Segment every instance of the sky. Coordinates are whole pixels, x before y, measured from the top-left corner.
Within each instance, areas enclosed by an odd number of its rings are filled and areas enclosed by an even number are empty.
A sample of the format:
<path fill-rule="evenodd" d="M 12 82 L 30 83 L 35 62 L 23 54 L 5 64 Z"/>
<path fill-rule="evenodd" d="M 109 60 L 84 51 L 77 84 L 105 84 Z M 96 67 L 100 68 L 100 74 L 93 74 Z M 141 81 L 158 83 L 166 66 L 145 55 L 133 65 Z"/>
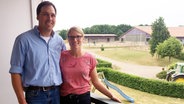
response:
<path fill-rule="evenodd" d="M 105 24 L 112 25 L 116 25 L 125 24 L 133 26 L 137 26 L 141 24 L 145 25 L 146 24 L 150 25 L 160 17 L 163 17 L 165 23 L 167 27 L 172 27 L 184 25 L 184 0 L 48 0 L 54 3 L 57 9 L 57 15 L 56 19 L 57 21 L 54 30 L 57 30 L 68 29 L 73 26 L 79 26 L 82 28 L 90 27 L 94 25 L 101 25 Z"/>

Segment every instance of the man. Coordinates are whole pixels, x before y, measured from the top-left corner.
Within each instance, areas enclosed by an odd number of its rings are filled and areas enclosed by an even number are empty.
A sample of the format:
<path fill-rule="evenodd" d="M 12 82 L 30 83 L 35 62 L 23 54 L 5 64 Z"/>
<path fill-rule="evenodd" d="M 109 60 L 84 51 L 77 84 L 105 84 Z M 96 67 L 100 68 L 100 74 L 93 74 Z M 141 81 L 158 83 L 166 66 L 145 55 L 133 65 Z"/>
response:
<path fill-rule="evenodd" d="M 11 67 L 9 71 L 11 74 L 12 84 L 18 100 L 19 104 L 59 104 L 60 102 L 59 97 L 60 99 L 59 87 L 62 82 L 60 69 L 59 65 L 60 55 L 61 51 L 66 50 L 66 47 L 61 37 L 53 31 L 53 28 L 55 24 L 56 20 L 56 9 L 54 5 L 50 2 L 48 1 L 44 1 L 39 4 L 37 8 L 37 14 L 38 26 L 36 26 L 32 29 L 21 34 L 16 38 L 13 49 L 11 59 Z M 24 90 L 25 92 L 25 97 L 24 94 Z"/>

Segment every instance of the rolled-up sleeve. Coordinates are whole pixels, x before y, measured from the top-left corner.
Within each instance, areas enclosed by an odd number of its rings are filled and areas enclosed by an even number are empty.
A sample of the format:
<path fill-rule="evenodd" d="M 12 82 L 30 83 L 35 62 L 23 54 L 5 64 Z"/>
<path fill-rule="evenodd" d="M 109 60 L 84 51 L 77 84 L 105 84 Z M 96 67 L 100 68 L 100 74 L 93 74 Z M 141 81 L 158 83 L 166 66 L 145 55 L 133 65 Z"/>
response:
<path fill-rule="evenodd" d="M 10 64 L 11 66 L 9 72 L 10 73 L 20 73 L 20 75 L 23 71 L 23 67 L 25 58 L 25 45 L 26 45 L 24 41 L 21 36 L 21 35 L 17 37 L 14 44 L 12 52 Z"/>

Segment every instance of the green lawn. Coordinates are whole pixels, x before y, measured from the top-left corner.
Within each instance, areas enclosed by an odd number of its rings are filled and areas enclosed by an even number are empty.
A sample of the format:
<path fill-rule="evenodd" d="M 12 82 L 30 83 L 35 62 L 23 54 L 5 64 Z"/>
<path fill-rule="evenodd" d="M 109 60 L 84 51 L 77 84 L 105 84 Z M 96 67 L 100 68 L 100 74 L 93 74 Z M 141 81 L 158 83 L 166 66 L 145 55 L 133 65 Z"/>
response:
<path fill-rule="evenodd" d="M 169 63 L 168 57 L 164 58 L 165 59 L 161 59 L 156 56 L 152 57 L 148 50 L 141 50 L 141 48 L 125 47 L 120 47 L 122 48 L 116 47 L 105 47 L 105 50 L 103 51 L 101 51 L 99 47 L 84 47 L 90 51 L 95 52 L 95 53 L 112 59 L 124 62 L 134 63 L 142 65 L 159 66 L 160 66 L 164 67 L 174 62 L 177 62 L 182 60 L 178 60 L 174 58 L 173 57 Z"/>
<path fill-rule="evenodd" d="M 111 84 L 115 85 L 119 88 L 128 96 L 134 99 L 135 103 L 134 101 L 134 104 L 182 104 L 184 103 L 184 99 L 176 98 L 169 97 L 156 95 L 144 92 L 142 92 L 138 90 L 132 89 L 127 87 L 121 86 L 117 84 L 111 82 Z M 109 89 L 112 93 L 120 99 L 121 99 L 122 103 L 123 104 L 132 104 L 129 102 L 118 93 L 114 90 L 113 89 Z M 103 95 L 96 90 L 95 93 L 99 93 L 100 95 L 105 96 Z"/>
<path fill-rule="evenodd" d="M 95 52 L 95 53 L 112 59 L 124 62 L 134 63 L 144 65 L 156 66 L 160 66 L 164 67 L 174 62 L 177 62 L 182 60 L 172 59 L 170 63 L 168 60 L 168 58 L 163 59 L 159 59 L 155 56 L 156 57 L 152 57 L 149 53 L 149 50 L 144 48 L 145 47 L 118 47 L 106 46 L 104 51 L 101 51 L 99 46 L 90 46 L 90 47 L 86 45 L 86 46 L 83 47 L 89 51 Z M 133 104 L 182 104 L 184 103 L 184 99 L 169 97 L 156 95 L 144 92 L 126 87 L 113 83 L 115 85 L 119 88 L 126 94 L 131 97 L 135 100 L 135 103 Z M 116 91 L 112 89 L 110 89 L 111 91 L 112 92 L 121 99 L 123 104 L 131 104 L 122 97 Z M 100 92 L 96 91 L 94 92 L 98 93 Z M 165 90 L 167 90 L 166 88 Z"/>

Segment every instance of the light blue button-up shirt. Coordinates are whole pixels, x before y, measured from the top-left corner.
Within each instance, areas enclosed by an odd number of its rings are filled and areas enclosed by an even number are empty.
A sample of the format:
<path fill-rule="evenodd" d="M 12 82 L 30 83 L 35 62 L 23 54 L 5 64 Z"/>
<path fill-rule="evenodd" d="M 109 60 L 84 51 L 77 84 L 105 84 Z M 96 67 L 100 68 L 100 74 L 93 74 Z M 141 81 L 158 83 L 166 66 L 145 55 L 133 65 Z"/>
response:
<path fill-rule="evenodd" d="M 9 71 L 11 73 L 20 73 L 22 76 L 23 87 L 27 87 L 31 85 L 34 86 L 48 86 L 59 85 L 62 83 L 62 79 L 59 65 L 60 55 L 61 51 L 66 50 L 66 47 L 63 40 L 59 35 L 54 32 L 48 42 L 48 43 L 41 37 L 39 32 L 36 25 L 35 25 L 34 29 L 32 29 L 18 36 L 15 41 L 12 53 L 11 60 L 10 65 L 11 63 L 11 67 Z"/>

